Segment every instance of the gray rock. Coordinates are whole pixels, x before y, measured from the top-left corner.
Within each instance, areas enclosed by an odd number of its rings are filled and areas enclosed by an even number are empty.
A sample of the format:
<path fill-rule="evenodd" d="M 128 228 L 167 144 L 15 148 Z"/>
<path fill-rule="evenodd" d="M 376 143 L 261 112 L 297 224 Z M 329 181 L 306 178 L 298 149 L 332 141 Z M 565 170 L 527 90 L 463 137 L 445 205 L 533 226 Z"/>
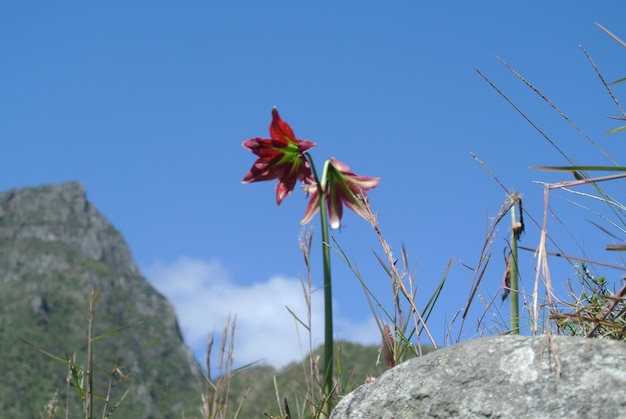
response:
<path fill-rule="evenodd" d="M 512 418 L 609 418 L 626 417 L 626 342 L 558 336 L 546 337 L 498 336 L 469 341 L 436 351 L 420 358 L 410 360 L 385 373 L 373 382 L 362 386 L 346 396 L 331 413 L 331 419 L 388 418 Z"/>

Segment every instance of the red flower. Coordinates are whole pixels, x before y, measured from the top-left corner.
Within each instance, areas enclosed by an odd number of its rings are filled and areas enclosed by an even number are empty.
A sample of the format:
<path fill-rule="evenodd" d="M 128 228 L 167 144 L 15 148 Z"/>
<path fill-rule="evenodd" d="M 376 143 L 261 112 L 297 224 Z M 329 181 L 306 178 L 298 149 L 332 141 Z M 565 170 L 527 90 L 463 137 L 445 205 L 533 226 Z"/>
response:
<path fill-rule="evenodd" d="M 343 212 L 342 203 L 359 215 L 367 219 L 367 206 L 368 199 L 365 192 L 377 186 L 381 178 L 377 178 L 355 175 L 348 166 L 336 159 L 331 157 L 325 164 L 321 182 L 321 188 L 324 194 L 328 209 L 330 224 L 332 228 L 339 228 Z M 307 184 L 304 189 L 311 194 L 311 198 L 306 208 L 301 224 L 307 224 L 319 210 L 319 205 L 318 190 L 316 184 Z"/>
<path fill-rule="evenodd" d="M 256 138 L 245 141 L 241 144 L 259 157 L 243 180 L 243 183 L 247 183 L 277 179 L 276 190 L 276 199 L 278 206 L 294 188 L 297 180 L 307 183 L 313 182 L 310 166 L 305 156 L 305 152 L 317 144 L 313 142 L 297 139 L 291 127 L 281 119 L 276 108 L 272 108 L 272 121 L 269 128 L 271 139 Z"/>

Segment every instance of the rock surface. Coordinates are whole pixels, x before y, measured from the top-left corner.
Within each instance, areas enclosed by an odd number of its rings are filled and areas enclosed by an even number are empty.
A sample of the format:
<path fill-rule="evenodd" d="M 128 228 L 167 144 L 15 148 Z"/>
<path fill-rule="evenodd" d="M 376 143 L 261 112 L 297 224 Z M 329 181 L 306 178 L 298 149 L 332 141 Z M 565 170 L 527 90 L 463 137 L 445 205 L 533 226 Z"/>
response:
<path fill-rule="evenodd" d="M 388 418 L 565 418 L 616 418 L 626 416 L 626 342 L 558 336 L 547 337 L 499 336 L 469 341 L 436 351 L 420 358 L 410 360 L 385 373 L 373 382 L 362 386 L 346 396 L 332 412 L 331 419 Z"/>
<path fill-rule="evenodd" d="M 83 186 L 76 181 L 63 184 L 13 190 L 0 193 L 0 367 L 4 377 L 0 385 L 0 412 L 2 417 L 40 417 L 45 406 L 57 390 L 60 408 L 57 413 L 65 412 L 67 366 L 44 355 L 17 338 L 22 338 L 63 360 L 75 353 L 78 365 L 85 365 L 87 338 L 87 312 L 91 291 L 99 293 L 95 311 L 94 336 L 102 335 L 125 326 L 140 323 L 94 342 L 95 390 L 100 395 L 106 395 L 108 382 L 107 374 L 121 356 L 120 369 L 131 378 L 113 388 L 112 398 L 115 402 L 132 382 L 132 391 L 115 412 L 114 417 L 143 418 L 176 418 L 197 416 L 204 384 L 201 370 L 182 338 L 172 305 L 142 277 L 122 236 L 87 199 Z M 69 391 L 73 397 L 70 417 L 81 417 L 81 406 L 74 389 Z M 94 416 L 100 416 L 103 405 L 96 400 Z"/>

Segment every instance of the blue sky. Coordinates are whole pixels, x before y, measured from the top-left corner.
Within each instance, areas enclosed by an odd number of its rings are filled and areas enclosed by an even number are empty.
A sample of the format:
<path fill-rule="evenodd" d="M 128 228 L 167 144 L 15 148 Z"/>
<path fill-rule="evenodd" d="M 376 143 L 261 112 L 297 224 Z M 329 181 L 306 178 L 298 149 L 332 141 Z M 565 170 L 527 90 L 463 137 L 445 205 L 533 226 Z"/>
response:
<path fill-rule="evenodd" d="M 597 21 L 626 39 L 624 2 L 482 2 L 346 1 L 337 3 L 164 1 L 42 2 L 5 1 L 0 4 L 0 133 L 4 155 L 0 171 L 1 190 L 74 180 L 83 182 L 93 203 L 123 233 L 142 272 L 176 305 L 187 341 L 200 358 L 209 332 L 220 329 L 228 312 L 238 316 L 235 357 L 241 363 L 262 359 L 277 367 L 301 356 L 295 325 L 284 305 L 304 313 L 299 277 L 305 272 L 297 240 L 306 199 L 297 190 L 277 209 L 273 182 L 245 185 L 240 182 L 255 159 L 240 143 L 252 137 L 266 137 L 274 105 L 299 137 L 318 142 L 312 153 L 319 167 L 331 155 L 345 162 L 358 174 L 381 177 L 381 184 L 369 194 L 373 209 L 378 212 L 383 233 L 397 254 L 404 242 L 417 272 L 418 307 L 426 303 L 452 257 L 456 261 L 429 327 L 441 344 L 448 324 L 466 301 L 473 274 L 461 264 L 476 265 L 489 219 L 497 214 L 505 193 L 469 155 L 474 151 L 508 187 L 524 194 L 525 208 L 541 221 L 544 190 L 533 180 L 557 180 L 569 177 L 529 170 L 530 165 L 561 165 L 567 162 L 473 70 L 478 67 L 571 156 L 586 164 L 608 163 L 588 142 L 496 60 L 498 54 L 546 94 L 583 129 L 618 160 L 624 151 L 623 137 L 602 135 L 619 124 L 604 117 L 619 113 L 578 45 L 584 45 L 610 82 L 626 75 L 624 50 L 594 25 Z M 377 332 L 358 281 L 337 258 L 333 262 L 337 337 L 368 343 L 378 342 Z M 390 304 L 390 284 L 371 251 L 381 251 L 370 225 L 348 212 L 335 236 L 373 291 Z M 608 239 L 583 219 L 594 217 L 567 203 L 568 195 L 557 201 L 584 251 L 621 265 L 620 256 L 602 251 Z M 499 291 L 503 268 L 501 255 L 507 233 L 504 224 L 494 245 L 494 258 L 480 293 L 488 300 Z M 521 255 L 523 285 L 532 287 L 535 261 L 529 252 Z M 322 307 L 318 292 L 314 297 L 315 343 L 321 343 Z M 553 281 L 564 284 L 575 272 L 556 261 Z M 529 225 L 522 244 L 535 248 L 539 229 Z M 319 244 L 313 251 L 314 279 L 320 286 Z M 565 231 L 561 245 L 574 254 L 582 253 Z M 465 326 L 462 339 L 477 336 L 475 327 Z M 484 310 L 478 303 L 469 317 L 474 323 Z M 497 307 L 506 316 L 507 305 Z"/>

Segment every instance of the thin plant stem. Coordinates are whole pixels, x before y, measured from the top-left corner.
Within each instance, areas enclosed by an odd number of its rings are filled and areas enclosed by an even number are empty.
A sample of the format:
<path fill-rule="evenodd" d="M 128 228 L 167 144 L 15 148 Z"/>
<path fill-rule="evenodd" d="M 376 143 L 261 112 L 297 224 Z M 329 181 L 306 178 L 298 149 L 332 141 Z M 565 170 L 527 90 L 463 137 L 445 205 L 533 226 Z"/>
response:
<path fill-rule="evenodd" d="M 95 292 L 92 290 L 90 297 L 88 317 L 88 338 L 87 359 L 86 380 L 87 388 L 85 394 L 87 398 L 85 401 L 85 418 L 87 419 L 91 418 L 91 412 L 93 412 L 93 376 L 92 371 L 93 363 L 92 365 L 93 351 L 93 322 L 94 305 L 96 297 Z"/>
<path fill-rule="evenodd" d="M 332 286 L 331 281 L 330 250 L 329 245 L 329 233 L 326 206 L 324 200 L 324 193 L 311 155 L 308 152 L 306 155 L 311 167 L 318 191 L 322 237 L 323 272 L 324 278 L 324 313 L 325 318 L 324 322 L 325 326 L 324 357 L 324 369 L 322 385 L 322 391 L 324 398 L 324 404 L 321 412 L 330 417 L 331 404 L 330 406 L 330 397 L 333 386 L 333 359 L 334 355 L 333 340 Z"/>
<path fill-rule="evenodd" d="M 515 205 L 513 205 L 510 210 L 513 229 L 510 245 L 511 249 L 510 283 L 510 293 L 511 311 L 510 315 L 511 319 L 511 334 L 515 335 L 519 335 L 519 303 L 518 298 L 519 294 L 518 277 L 518 251 L 517 247 L 518 235 L 514 229 L 517 224 L 517 221 L 515 213 Z"/>

